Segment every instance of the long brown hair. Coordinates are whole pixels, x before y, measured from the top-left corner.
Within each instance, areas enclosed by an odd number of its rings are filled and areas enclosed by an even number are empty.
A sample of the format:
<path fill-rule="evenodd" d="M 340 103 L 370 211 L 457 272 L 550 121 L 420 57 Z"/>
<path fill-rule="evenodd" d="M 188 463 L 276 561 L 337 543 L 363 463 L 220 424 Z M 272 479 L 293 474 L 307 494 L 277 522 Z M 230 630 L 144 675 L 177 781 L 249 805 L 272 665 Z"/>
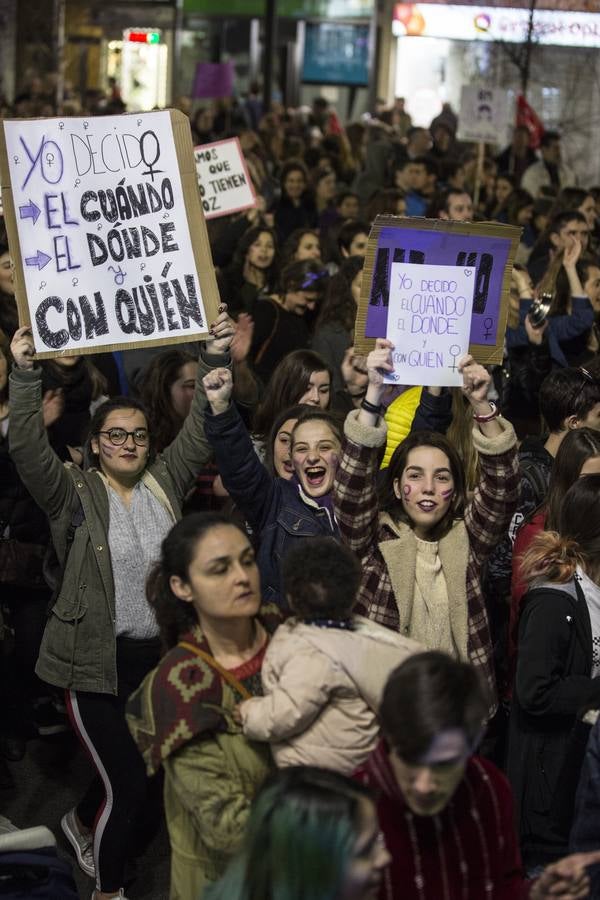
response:
<path fill-rule="evenodd" d="M 261 402 L 256 411 L 253 422 L 253 432 L 258 436 L 263 437 L 268 434 L 273 423 L 280 412 L 297 404 L 302 396 L 308 389 L 311 375 L 316 372 L 327 371 L 330 376 L 330 384 L 333 380 L 333 375 L 329 364 L 319 355 L 313 351 L 305 349 L 300 349 L 285 356 L 277 366 L 271 375 Z"/>
<path fill-rule="evenodd" d="M 187 351 L 177 348 L 163 351 L 152 360 L 146 371 L 141 391 L 141 399 L 148 412 L 148 420 L 153 436 L 154 445 L 158 453 L 170 444 L 180 431 L 184 420 L 174 409 L 170 395 L 170 389 L 179 376 L 181 369 L 188 363 L 195 363 L 196 359 Z"/>
<path fill-rule="evenodd" d="M 588 428 L 570 430 L 561 443 L 552 467 L 548 488 L 546 506 L 545 531 L 558 531 L 562 507 L 566 494 L 573 484 L 579 479 L 582 468 L 586 461 L 593 457 L 600 456 L 600 433 Z"/>

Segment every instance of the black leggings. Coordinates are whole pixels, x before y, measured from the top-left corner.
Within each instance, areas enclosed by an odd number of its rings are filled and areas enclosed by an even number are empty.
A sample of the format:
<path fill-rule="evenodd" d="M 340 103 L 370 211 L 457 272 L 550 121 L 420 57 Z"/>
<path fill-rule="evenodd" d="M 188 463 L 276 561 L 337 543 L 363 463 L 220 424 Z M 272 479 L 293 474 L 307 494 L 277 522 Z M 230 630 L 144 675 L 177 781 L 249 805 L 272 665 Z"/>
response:
<path fill-rule="evenodd" d="M 159 642 L 118 638 L 117 645 L 118 696 L 74 690 L 67 692 L 67 704 L 71 720 L 78 737 L 91 758 L 98 773 L 76 810 L 82 825 L 94 831 L 94 855 L 97 891 L 116 892 L 124 885 L 124 871 L 127 858 L 130 853 L 138 818 L 147 798 L 147 780 L 143 760 L 130 734 L 124 715 L 126 700 L 159 660 Z"/>

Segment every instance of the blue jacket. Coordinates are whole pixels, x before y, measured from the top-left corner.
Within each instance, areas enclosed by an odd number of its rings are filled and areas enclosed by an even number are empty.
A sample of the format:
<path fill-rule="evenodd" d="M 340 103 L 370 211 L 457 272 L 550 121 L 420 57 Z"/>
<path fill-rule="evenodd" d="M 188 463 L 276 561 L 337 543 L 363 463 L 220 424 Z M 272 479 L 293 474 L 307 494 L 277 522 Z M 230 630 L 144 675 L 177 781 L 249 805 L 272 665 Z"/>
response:
<path fill-rule="evenodd" d="M 339 533 L 332 513 L 304 494 L 297 483 L 279 477 L 273 478 L 258 457 L 246 428 L 236 407 L 232 405 L 223 413 L 214 416 L 209 410 L 205 417 L 205 434 L 214 451 L 218 468 L 225 488 L 246 519 L 259 541 L 257 560 L 261 576 L 262 594 L 264 602 L 273 601 L 284 607 L 285 603 L 282 595 L 280 565 L 286 554 L 299 539 L 322 535 L 338 537 Z"/>
<path fill-rule="evenodd" d="M 594 323 L 594 311 L 587 296 L 573 296 L 571 300 L 572 306 L 571 314 L 552 316 L 548 318 L 547 340 L 551 357 L 559 365 L 563 367 L 578 364 L 578 359 L 586 350 L 588 334 Z M 532 300 L 521 300 L 520 307 L 520 326 L 515 329 L 508 328 L 506 332 L 506 340 L 508 349 L 530 345 L 524 325 L 524 321 L 531 308 Z"/>

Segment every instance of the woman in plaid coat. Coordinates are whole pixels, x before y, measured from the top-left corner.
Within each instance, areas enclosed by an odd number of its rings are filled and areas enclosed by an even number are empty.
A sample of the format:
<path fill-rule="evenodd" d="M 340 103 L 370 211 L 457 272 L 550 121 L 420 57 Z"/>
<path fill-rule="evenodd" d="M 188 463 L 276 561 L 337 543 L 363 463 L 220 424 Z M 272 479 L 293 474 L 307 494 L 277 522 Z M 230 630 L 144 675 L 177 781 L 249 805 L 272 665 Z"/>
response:
<path fill-rule="evenodd" d="M 444 436 L 431 432 L 413 432 L 397 447 L 379 485 L 378 480 L 381 449 L 385 446 L 386 430 L 380 407 L 384 375 L 393 371 L 392 344 L 380 338 L 367 360 L 369 384 L 361 409 L 351 412 L 346 420 L 342 456 L 334 486 L 334 509 L 342 537 L 362 560 L 363 574 L 356 612 L 418 641 L 430 649 L 439 649 L 476 666 L 488 683 L 494 707 L 496 694 L 490 633 L 481 585 L 481 566 L 507 529 L 518 500 L 520 479 L 514 430 L 487 399 L 490 375 L 468 355 L 458 365 L 463 377 L 463 390 L 473 409 L 474 426 L 473 441 L 480 460 L 480 478 L 471 500 L 467 500 L 463 467 L 456 451 Z"/>

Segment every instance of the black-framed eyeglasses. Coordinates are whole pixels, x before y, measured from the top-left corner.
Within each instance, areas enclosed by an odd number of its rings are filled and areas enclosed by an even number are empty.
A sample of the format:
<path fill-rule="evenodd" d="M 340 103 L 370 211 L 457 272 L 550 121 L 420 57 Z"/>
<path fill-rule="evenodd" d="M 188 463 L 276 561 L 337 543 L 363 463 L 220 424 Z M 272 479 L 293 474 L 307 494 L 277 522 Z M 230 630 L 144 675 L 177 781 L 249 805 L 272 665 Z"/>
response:
<path fill-rule="evenodd" d="M 128 431 L 124 429 L 116 427 L 97 432 L 98 435 L 102 434 L 107 436 L 111 444 L 115 446 L 121 446 L 125 444 L 129 436 L 133 437 L 134 443 L 138 446 L 147 446 L 149 442 L 149 434 L 147 428 L 137 428 L 132 431 Z"/>

